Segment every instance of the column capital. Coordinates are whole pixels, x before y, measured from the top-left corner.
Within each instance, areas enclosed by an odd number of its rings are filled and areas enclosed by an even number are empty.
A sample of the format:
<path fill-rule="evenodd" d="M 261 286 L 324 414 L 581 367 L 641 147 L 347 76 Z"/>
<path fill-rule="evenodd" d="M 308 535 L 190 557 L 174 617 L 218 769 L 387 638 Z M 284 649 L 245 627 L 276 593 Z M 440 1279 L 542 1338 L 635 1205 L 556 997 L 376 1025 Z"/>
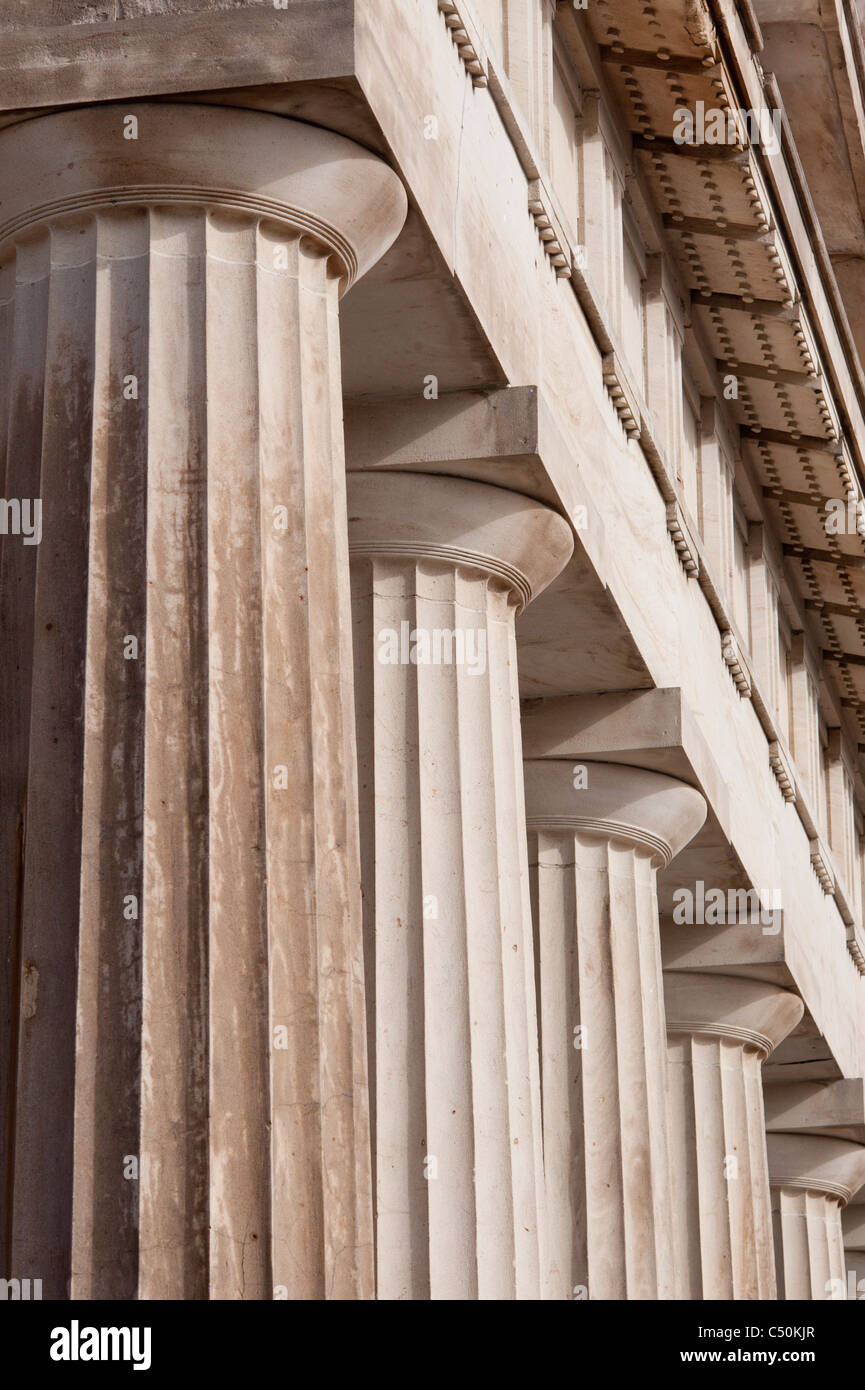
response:
<path fill-rule="evenodd" d="M 803 1001 L 798 996 L 778 986 L 745 978 L 703 973 L 664 971 L 664 987 L 668 1037 L 680 1034 L 698 1034 L 719 1038 L 753 1047 L 768 1056 L 799 1022 L 804 1011 Z"/>
<path fill-rule="evenodd" d="M 865 1146 L 848 1141 L 821 1136 L 769 1133 L 767 1137 L 770 1183 L 773 1188 L 799 1189 L 836 1198 L 843 1207 L 865 1182 Z"/>
<path fill-rule="evenodd" d="M 450 476 L 391 471 L 385 473 L 353 472 L 348 474 L 348 514 L 351 557 L 370 556 L 428 560 L 479 570 L 504 583 L 516 596 L 520 611 L 561 572 L 573 552 L 573 535 L 566 521 L 549 507 L 525 496 L 493 485 Z"/>
<path fill-rule="evenodd" d="M 345 289 L 379 259 L 398 234 L 407 214 L 407 197 L 398 176 L 376 155 L 336 133 L 288 118 L 237 108 L 188 104 L 132 103 L 65 109 L 0 130 L 0 162 L 4 166 L 0 245 L 32 225 L 101 207 L 192 204 L 228 208 L 288 225 L 324 244 L 338 260 Z"/>
<path fill-rule="evenodd" d="M 582 762 L 578 765 L 585 770 L 585 786 L 574 788 L 574 759 L 533 759 L 524 761 L 527 821 L 530 830 L 567 829 L 651 850 L 658 865 L 664 867 L 698 832 L 706 819 L 706 801 L 695 788 L 661 773 L 621 764 Z"/>

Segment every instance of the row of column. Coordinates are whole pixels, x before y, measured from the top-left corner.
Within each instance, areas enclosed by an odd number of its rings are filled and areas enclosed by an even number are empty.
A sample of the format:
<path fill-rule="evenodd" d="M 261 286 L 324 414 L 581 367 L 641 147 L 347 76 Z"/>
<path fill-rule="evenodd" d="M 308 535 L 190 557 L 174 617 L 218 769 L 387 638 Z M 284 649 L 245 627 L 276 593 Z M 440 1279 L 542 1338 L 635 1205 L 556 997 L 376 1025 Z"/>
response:
<path fill-rule="evenodd" d="M 795 995 L 751 981 L 661 972 L 656 877 L 702 826 L 707 807 L 697 790 L 655 772 L 611 764 L 522 759 L 514 621 L 566 565 L 574 544 L 569 525 L 549 507 L 500 487 L 437 475 L 344 473 L 337 299 L 398 235 L 406 200 L 396 177 L 376 158 L 332 133 L 255 112 L 165 104 L 62 112 L 1 131 L 0 336 L 10 366 L 3 462 L 6 498 L 41 498 L 42 542 L 29 548 L 6 535 L 0 555 L 4 863 L 4 1021 L 10 1044 L 0 1115 L 8 1203 L 1 1238 L 7 1278 L 42 1278 L 46 1297 L 495 1299 L 815 1297 L 843 1262 L 840 1205 L 865 1178 L 861 1147 L 816 1137 L 764 1136 L 760 1065 L 803 1013 Z M 770 1183 L 774 1183 L 779 1275 L 774 1272 Z"/>

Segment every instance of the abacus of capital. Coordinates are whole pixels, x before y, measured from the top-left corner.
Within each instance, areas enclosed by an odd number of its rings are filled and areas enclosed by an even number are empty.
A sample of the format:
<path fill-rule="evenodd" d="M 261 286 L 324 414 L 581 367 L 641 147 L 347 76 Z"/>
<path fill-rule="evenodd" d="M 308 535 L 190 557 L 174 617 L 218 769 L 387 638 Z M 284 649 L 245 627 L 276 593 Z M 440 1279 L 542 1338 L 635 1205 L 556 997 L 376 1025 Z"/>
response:
<path fill-rule="evenodd" d="M 0 1293 L 64 1301 L 817 1301 L 865 1299 L 865 563 L 863 559 L 865 223 L 860 72 L 825 15 L 805 21 L 786 0 L 717 7 L 489 0 L 179 0 L 96 6 L 21 0 L 0 18 L 0 1158 Z M 791 117 L 771 158 L 748 130 L 733 151 L 677 147 L 670 108 L 736 92 Z M 828 132 L 851 157 L 826 163 L 800 92 L 822 92 Z M 848 533 L 828 532 L 834 492 L 844 493 Z"/>

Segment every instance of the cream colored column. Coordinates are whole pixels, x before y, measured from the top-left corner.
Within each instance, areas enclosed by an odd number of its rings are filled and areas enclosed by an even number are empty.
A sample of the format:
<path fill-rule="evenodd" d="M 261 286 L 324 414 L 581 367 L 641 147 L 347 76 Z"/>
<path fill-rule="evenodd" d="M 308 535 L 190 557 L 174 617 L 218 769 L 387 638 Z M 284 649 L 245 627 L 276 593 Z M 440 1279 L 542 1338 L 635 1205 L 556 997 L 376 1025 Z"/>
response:
<path fill-rule="evenodd" d="M 767 1138 L 773 1213 L 778 1299 L 808 1301 L 847 1298 L 847 1280 L 841 1210 L 865 1181 L 865 1145 L 823 1136 L 780 1133 L 768 1133 Z"/>
<path fill-rule="evenodd" d="M 386 250 L 402 226 L 407 200 L 396 176 L 379 160 L 342 137 L 294 121 L 228 108 L 157 104 L 78 109 L 27 121 L 0 131 L 0 264 L 14 299 L 4 346 L 11 376 L 8 428 L 11 487 L 42 499 L 44 536 L 35 554 L 4 545 L 4 564 L 14 576 L 8 641 L 4 736 L 16 751 L 3 806 L 5 835 L 24 845 L 15 896 L 14 1154 L 8 1272 L 42 1276 L 47 1297 L 173 1299 L 351 1298 L 372 1296 L 371 1221 L 353 697 L 337 304 L 341 292 Z"/>
<path fill-rule="evenodd" d="M 842 1212 L 842 1228 L 845 1252 L 847 1297 L 859 1301 L 865 1300 L 865 1186 L 854 1197 L 852 1201 Z"/>
<path fill-rule="evenodd" d="M 549 1298 L 661 1299 L 674 1297 L 673 1234 L 666 1114 L 666 1047 L 656 888 L 656 873 L 696 834 L 705 819 L 706 805 L 698 791 L 670 777 L 626 765 L 552 760 L 525 761 L 526 800 L 539 953 L 539 991 L 549 1258 Z"/>
<path fill-rule="evenodd" d="M 800 1020 L 805 1007 L 798 996 L 775 986 L 752 980 L 711 974 L 664 972 L 668 1044 L 668 1068 L 675 1253 L 680 1297 L 699 1300 L 774 1299 L 776 1294 L 772 1223 L 761 1072 L 763 1061 Z"/>
<path fill-rule="evenodd" d="M 547 507 L 503 489 L 461 479 L 398 473 L 349 475 L 349 534 L 351 547 L 370 1039 L 374 1060 L 378 1297 L 384 1299 L 531 1299 L 540 1296 L 542 1164 L 532 938 L 522 791 L 515 616 L 562 568 L 572 551 L 572 536 L 565 522 Z"/>

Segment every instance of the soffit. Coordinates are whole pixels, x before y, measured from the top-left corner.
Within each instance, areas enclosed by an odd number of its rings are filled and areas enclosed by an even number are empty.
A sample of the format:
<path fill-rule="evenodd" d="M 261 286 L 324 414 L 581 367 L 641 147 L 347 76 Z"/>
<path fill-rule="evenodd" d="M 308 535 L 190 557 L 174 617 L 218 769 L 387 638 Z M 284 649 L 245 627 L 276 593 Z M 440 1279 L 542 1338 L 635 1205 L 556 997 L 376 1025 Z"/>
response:
<path fill-rule="evenodd" d="M 586 13 L 607 80 L 634 141 L 633 155 L 664 224 L 669 249 L 690 298 L 689 314 L 714 355 L 720 396 L 725 376 L 735 377 L 738 396 L 728 402 L 730 415 L 736 421 L 800 594 L 822 623 L 826 654 L 832 659 L 840 695 L 858 717 L 861 738 L 865 738 L 865 543 L 859 534 L 826 535 L 824 501 L 862 495 L 798 280 L 794 261 L 760 171 L 761 165 L 738 110 L 740 105 L 708 10 L 676 0 L 597 0 Z M 698 101 L 705 112 L 733 109 L 730 144 L 676 145 L 676 111 L 688 107 L 698 120 Z"/>

